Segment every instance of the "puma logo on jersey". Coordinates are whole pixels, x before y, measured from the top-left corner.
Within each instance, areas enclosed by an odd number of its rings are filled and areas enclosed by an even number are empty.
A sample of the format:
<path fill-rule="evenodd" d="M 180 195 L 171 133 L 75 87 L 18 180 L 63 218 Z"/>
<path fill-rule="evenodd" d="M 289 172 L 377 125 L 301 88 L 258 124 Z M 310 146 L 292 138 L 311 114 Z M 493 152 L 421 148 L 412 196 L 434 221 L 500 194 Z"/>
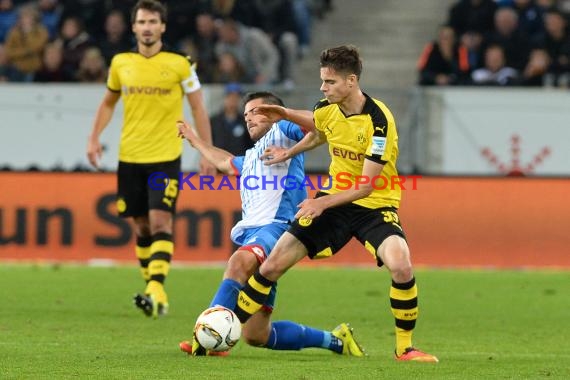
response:
<path fill-rule="evenodd" d="M 375 131 L 379 131 L 383 134 L 385 133 L 384 131 L 386 127 L 387 126 L 381 127 L 379 127 L 375 126 Z"/>

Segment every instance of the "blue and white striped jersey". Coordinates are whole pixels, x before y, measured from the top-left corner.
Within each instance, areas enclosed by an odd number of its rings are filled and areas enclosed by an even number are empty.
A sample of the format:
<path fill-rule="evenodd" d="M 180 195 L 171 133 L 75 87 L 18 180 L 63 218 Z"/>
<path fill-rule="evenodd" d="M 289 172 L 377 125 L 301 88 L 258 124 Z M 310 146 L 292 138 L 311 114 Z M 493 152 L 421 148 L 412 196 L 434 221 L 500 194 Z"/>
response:
<path fill-rule="evenodd" d="M 242 204 L 242 220 L 235 225 L 230 233 L 233 241 L 242 234 L 245 229 L 265 225 L 273 222 L 286 223 L 293 220 L 299 203 L 307 198 L 307 188 L 302 184 L 305 176 L 304 169 L 304 155 L 300 154 L 284 162 L 266 167 L 260 157 L 268 146 L 278 146 L 288 148 L 293 146 L 304 137 L 304 133 L 298 125 L 286 120 L 282 120 L 273 124 L 269 131 L 251 148 L 246 151 L 245 156 L 235 157 L 231 162 L 239 175 L 240 193 Z"/>

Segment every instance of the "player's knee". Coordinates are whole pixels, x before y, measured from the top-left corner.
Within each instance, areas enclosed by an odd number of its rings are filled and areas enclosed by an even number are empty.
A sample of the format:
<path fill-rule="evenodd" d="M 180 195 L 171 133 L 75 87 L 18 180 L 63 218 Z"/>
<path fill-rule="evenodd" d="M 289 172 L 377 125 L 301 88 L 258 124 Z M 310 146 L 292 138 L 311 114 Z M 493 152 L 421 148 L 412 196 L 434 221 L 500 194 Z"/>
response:
<path fill-rule="evenodd" d="M 257 260 L 251 253 L 244 251 L 238 251 L 233 254 L 228 262 L 228 264 L 224 273 L 224 278 L 230 278 L 235 280 L 241 283 L 245 283 L 246 280 L 254 273 L 258 266 Z"/>
<path fill-rule="evenodd" d="M 266 278 L 272 281 L 276 281 L 286 270 L 280 266 L 278 260 L 271 260 L 269 259 L 263 263 L 260 269 L 260 273 Z"/>
<path fill-rule="evenodd" d="M 242 340 L 249 345 L 259 347 L 265 346 L 269 338 L 269 332 L 264 329 L 244 329 L 242 332 Z"/>
<path fill-rule="evenodd" d="M 405 242 L 406 241 L 399 237 L 395 236 L 385 240 L 386 245 L 380 247 L 379 254 L 382 260 L 392 275 L 392 278 L 399 280 L 401 282 L 411 279 L 413 272 L 409 249 Z"/>

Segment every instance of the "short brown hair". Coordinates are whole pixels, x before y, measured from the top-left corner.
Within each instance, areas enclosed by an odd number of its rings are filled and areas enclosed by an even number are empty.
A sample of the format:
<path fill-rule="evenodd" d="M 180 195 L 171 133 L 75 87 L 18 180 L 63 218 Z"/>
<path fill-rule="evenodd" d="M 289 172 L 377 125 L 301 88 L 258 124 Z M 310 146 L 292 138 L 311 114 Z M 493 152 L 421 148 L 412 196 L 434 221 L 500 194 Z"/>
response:
<path fill-rule="evenodd" d="M 159 13 L 160 19 L 162 23 L 166 24 L 167 18 L 167 10 L 165 5 L 160 2 L 156 0 L 139 0 L 132 10 L 131 13 L 131 24 L 134 24 L 136 21 L 136 16 L 139 9 L 147 10 L 151 12 L 155 12 Z"/>
<path fill-rule="evenodd" d="M 243 106 L 252 100 L 261 98 L 263 102 L 262 104 L 275 105 L 284 106 L 283 100 L 276 95 L 270 92 L 266 91 L 260 91 L 256 92 L 251 92 L 246 94 L 243 100 Z"/>
<path fill-rule="evenodd" d="M 320 68 L 328 67 L 338 72 L 349 74 L 355 74 L 359 79 L 362 71 L 362 62 L 357 48 L 352 45 L 343 45 L 323 50 L 320 56 Z"/>

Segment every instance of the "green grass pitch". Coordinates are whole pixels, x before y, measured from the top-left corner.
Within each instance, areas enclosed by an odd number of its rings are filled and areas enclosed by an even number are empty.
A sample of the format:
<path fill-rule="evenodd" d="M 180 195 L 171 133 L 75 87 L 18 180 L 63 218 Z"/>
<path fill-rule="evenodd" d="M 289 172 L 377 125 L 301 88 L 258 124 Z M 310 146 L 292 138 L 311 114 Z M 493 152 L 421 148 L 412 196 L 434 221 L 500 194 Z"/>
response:
<path fill-rule="evenodd" d="M 287 273 L 280 283 L 274 319 L 288 319 L 330 330 L 342 321 L 351 322 L 357 337 L 370 355 L 365 358 L 343 357 L 324 350 L 309 349 L 298 352 L 273 351 L 250 347 L 240 342 L 228 357 L 189 357 L 178 350 L 178 342 L 190 337 L 195 318 L 207 305 L 221 277 L 222 268 L 173 268 L 167 282 L 171 306 L 170 315 L 158 320 L 148 319 L 131 305 L 131 294 L 144 289 L 136 267 L 24 266 L 2 264 L 0 271 L 0 379 L 56 379 L 65 378 L 108 379 L 480 379 L 570 379 L 570 271 L 508 271 L 418 270 L 420 313 L 414 340 L 418 347 L 440 356 L 439 364 L 397 363 L 392 357 L 394 343 L 393 322 L 388 301 L 389 277 L 385 269 L 366 269 L 296 268 Z"/>

